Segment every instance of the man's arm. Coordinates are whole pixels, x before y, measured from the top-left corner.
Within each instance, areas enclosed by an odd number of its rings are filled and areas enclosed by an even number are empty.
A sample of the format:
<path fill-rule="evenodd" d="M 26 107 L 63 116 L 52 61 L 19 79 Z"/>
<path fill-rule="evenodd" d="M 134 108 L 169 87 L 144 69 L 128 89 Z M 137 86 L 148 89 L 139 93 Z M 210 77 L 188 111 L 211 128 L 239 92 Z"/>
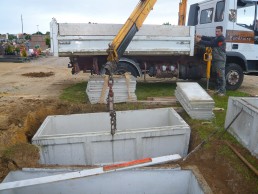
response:
<path fill-rule="evenodd" d="M 216 37 L 211 37 L 199 35 L 197 34 L 195 37 L 196 42 L 199 43 L 201 40 L 206 41 L 211 41 Z"/>
<path fill-rule="evenodd" d="M 215 39 L 215 37 L 201 36 L 201 40 L 207 41 L 211 41 L 211 40 Z"/>
<path fill-rule="evenodd" d="M 209 41 L 205 40 L 203 40 L 203 37 L 199 42 L 199 43 L 205 46 L 212 47 L 220 47 L 223 43 L 225 40 L 226 39 L 222 36 L 221 36 L 217 38 L 215 38 Z"/>

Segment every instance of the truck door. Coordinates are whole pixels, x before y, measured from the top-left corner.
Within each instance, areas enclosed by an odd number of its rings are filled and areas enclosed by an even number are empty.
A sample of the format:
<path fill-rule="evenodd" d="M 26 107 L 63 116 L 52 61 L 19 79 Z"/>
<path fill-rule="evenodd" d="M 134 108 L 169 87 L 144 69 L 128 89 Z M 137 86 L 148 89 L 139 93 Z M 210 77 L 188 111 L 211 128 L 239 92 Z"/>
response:
<path fill-rule="evenodd" d="M 206 1 L 199 4 L 198 23 L 196 26 L 196 33 L 199 34 L 207 36 L 215 36 L 215 27 L 218 26 L 223 26 L 225 29 L 226 21 L 224 14 L 225 15 L 224 9 L 225 11 L 225 1 L 223 0 L 215 0 L 213 1 Z"/>
<path fill-rule="evenodd" d="M 240 53 L 246 58 L 247 62 L 247 67 L 246 71 L 252 71 L 254 70 L 258 72 L 258 62 L 257 64 L 258 56 L 258 29 L 257 6 L 257 2 L 253 1 L 243 2 L 245 1 L 238 1 L 237 5 L 236 14 L 236 18 L 234 22 L 233 20 L 233 24 L 234 24 L 232 29 L 228 26 L 226 34 L 226 42 L 231 43 L 231 47 L 227 47 L 227 51 L 230 51 Z"/>

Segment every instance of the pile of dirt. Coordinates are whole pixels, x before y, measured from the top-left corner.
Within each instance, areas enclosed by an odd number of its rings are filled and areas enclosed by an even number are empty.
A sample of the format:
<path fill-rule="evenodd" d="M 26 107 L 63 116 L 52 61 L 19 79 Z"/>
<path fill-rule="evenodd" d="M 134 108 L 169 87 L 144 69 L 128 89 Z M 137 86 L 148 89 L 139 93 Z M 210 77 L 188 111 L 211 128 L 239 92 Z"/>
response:
<path fill-rule="evenodd" d="M 55 75 L 55 73 L 51 71 L 49 72 L 34 72 L 26 73 L 22 74 L 22 76 L 35 78 L 42 77 L 49 77 Z"/>

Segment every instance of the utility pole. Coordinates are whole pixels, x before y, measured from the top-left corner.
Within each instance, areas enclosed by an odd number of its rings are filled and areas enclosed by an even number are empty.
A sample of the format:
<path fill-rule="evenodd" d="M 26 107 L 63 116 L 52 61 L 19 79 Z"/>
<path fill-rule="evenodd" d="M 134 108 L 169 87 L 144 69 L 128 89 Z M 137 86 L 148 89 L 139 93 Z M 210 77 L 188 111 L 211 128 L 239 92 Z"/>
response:
<path fill-rule="evenodd" d="M 22 30 L 22 35 L 23 33 L 23 18 L 21 13 L 21 18 Z"/>

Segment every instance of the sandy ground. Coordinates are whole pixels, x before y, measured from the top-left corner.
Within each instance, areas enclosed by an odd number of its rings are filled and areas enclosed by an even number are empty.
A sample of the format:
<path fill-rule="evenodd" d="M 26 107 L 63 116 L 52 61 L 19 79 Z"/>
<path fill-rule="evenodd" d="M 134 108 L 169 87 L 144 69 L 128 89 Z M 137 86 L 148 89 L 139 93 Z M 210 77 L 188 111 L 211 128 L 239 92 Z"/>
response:
<path fill-rule="evenodd" d="M 253 96 L 258 96 L 258 76 L 253 76 L 245 75 L 243 83 L 239 89 L 239 90 L 247 93 Z"/>
<path fill-rule="evenodd" d="M 73 105 L 64 102 L 60 102 L 58 98 L 62 90 L 75 83 L 85 81 L 89 78 L 89 74 L 81 73 L 77 75 L 72 75 L 70 71 L 67 67 L 69 60 L 66 58 L 48 57 L 39 59 L 26 63 L 0 63 L 0 182 L 6 176 L 9 171 L 24 167 L 39 167 L 38 161 L 39 157 L 37 149 L 29 143 L 32 137 L 47 115 L 55 114 L 67 114 L 92 111 L 96 111 L 92 106 L 82 105 Z M 186 163 L 188 165 L 196 165 L 199 169 L 210 186 L 214 193 L 258 193 L 254 188 L 256 188 L 255 182 L 251 180 L 249 181 L 243 180 L 242 174 L 232 167 L 216 150 L 221 147 L 221 143 L 216 141 L 211 146 L 204 151 L 202 150 L 189 158 Z M 239 90 L 246 92 L 253 96 L 258 95 L 258 76 L 245 76 L 243 84 Z M 42 72 L 46 73 L 53 72 L 54 76 L 44 77 L 29 77 L 22 75 L 29 73 L 37 73 Z M 193 132 L 191 139 L 190 147 L 194 148 L 199 143 Z M 192 131 L 196 130 L 193 127 Z"/>
<path fill-rule="evenodd" d="M 35 60 L 28 63 L 0 63 L 0 77 L 1 75 L 0 84 L 1 84 L 0 93 L 4 96 L 14 97 L 37 98 L 55 98 L 60 94 L 61 90 L 71 84 L 84 81 L 88 79 L 88 75 L 83 73 L 76 75 L 71 75 L 71 69 L 67 69 L 67 65 L 70 59 L 66 58 L 49 57 Z M 54 72 L 54 76 L 37 78 L 33 77 L 28 77 L 21 75 L 32 72 Z"/>
<path fill-rule="evenodd" d="M 67 65 L 70 59 L 66 58 L 49 57 L 36 60 L 29 63 L 0 63 L 0 85 L 1 83 L 0 92 L 1 96 L 15 97 L 34 98 L 56 98 L 60 93 L 62 89 L 70 85 L 87 80 L 89 76 L 89 74 L 80 73 L 76 75 L 71 75 L 71 69 L 67 69 Z M 246 75 L 243 83 L 239 90 L 246 92 L 252 95 L 258 95 L 258 76 L 248 76 Z M 30 77 L 23 76 L 22 74 L 30 73 L 32 72 L 54 72 L 54 76 L 38 78 Z"/>

